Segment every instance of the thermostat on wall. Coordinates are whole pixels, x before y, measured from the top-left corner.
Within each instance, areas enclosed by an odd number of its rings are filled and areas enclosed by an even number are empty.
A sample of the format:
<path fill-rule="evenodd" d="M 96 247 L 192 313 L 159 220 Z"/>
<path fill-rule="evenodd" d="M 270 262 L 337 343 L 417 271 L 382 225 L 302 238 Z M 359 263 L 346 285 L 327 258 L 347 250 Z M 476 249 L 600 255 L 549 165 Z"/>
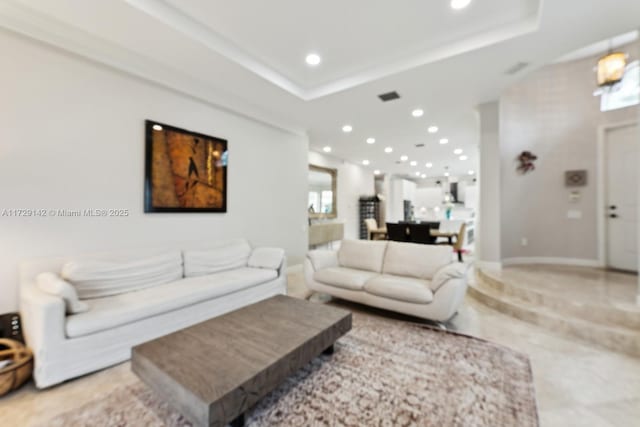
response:
<path fill-rule="evenodd" d="M 587 170 L 574 170 L 572 171 L 565 171 L 565 185 L 568 187 L 579 187 L 587 185 Z"/>

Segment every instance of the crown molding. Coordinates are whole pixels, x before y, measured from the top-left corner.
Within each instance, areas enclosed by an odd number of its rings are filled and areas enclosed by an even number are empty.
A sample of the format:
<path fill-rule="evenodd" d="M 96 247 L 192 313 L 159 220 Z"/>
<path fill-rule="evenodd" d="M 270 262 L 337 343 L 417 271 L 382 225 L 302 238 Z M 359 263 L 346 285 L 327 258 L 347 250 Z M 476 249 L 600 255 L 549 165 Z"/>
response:
<path fill-rule="evenodd" d="M 229 113 L 256 121 L 279 130 L 307 137 L 306 130 L 299 126 L 247 102 L 232 94 L 224 92 L 164 64 L 129 50 L 123 47 L 100 38 L 13 1 L 0 2 L 0 28 L 7 30 L 75 55 L 169 90 L 176 92 Z"/>
<path fill-rule="evenodd" d="M 540 26 L 543 4 L 542 0 L 536 14 L 518 22 L 500 27 L 439 48 L 425 50 L 413 55 L 372 67 L 364 71 L 315 87 L 306 88 L 287 77 L 283 73 L 265 64 L 230 40 L 163 0 L 124 0 L 130 5 L 180 32 L 214 52 L 225 57 L 302 100 L 309 101 L 347 90 L 360 85 L 421 66 L 492 45 L 537 31 Z"/>
<path fill-rule="evenodd" d="M 0 3 L 0 27 L 4 28 L 159 85 L 179 92 L 214 106 L 296 134 L 307 134 L 301 127 L 233 95 L 222 91 L 155 60 L 141 55 L 35 10 L 14 0 L 8 0 Z M 315 87 L 305 88 L 259 60 L 231 41 L 162 0 L 124 0 L 131 6 L 185 35 L 212 51 L 241 66 L 303 101 L 309 101 L 347 90 L 360 85 L 422 66 L 486 47 L 537 31 L 540 25 L 544 0 L 541 0 L 537 14 L 521 21 L 492 30 L 439 48 L 426 50 L 410 56 L 376 66 L 340 79 Z"/>

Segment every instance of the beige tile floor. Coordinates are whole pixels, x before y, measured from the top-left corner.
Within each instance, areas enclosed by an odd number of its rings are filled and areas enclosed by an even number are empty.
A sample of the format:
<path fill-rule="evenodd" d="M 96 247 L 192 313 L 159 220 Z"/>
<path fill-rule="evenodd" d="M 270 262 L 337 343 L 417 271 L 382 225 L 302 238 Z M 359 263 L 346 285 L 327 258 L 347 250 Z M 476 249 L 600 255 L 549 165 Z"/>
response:
<path fill-rule="evenodd" d="M 459 331 L 497 342 L 528 355 L 532 361 L 541 426 L 640 427 L 640 360 L 596 348 L 564 338 L 557 337 L 548 331 L 504 315 L 468 298 L 452 324 Z M 13 427 L 43 425 L 56 414 L 76 408 L 122 385 L 136 380 L 127 362 L 115 367 L 87 376 L 44 391 L 36 391 L 31 383 L 13 394 L 0 399 L 0 425 Z M 294 271 L 289 275 L 291 295 L 301 296 L 307 295 L 300 271 Z"/>

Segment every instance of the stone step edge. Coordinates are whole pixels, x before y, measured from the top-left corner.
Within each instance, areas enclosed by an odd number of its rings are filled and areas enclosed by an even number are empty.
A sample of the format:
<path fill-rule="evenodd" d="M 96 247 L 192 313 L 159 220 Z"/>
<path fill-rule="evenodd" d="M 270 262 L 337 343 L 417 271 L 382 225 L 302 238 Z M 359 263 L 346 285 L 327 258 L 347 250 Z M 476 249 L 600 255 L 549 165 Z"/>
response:
<path fill-rule="evenodd" d="M 572 302 L 549 293 L 528 289 L 506 281 L 503 281 L 480 269 L 475 269 L 476 279 L 491 288 L 501 293 L 528 303 L 544 306 L 557 310 L 562 310 L 575 316 L 592 323 L 597 322 L 593 317 L 594 314 L 600 318 L 599 322 L 618 327 L 634 330 L 640 330 L 640 312 L 630 311 L 623 308 L 618 308 L 580 302 Z M 545 300 L 546 304 L 541 303 L 540 300 Z"/>
<path fill-rule="evenodd" d="M 640 357 L 640 333 L 629 329 L 615 326 L 597 324 L 583 319 L 572 317 L 562 317 L 541 307 L 525 302 L 502 296 L 483 288 L 476 283 L 471 283 L 469 287 L 470 296 L 482 303 L 502 313 L 539 326 L 563 336 L 577 339 L 590 344 L 636 357 Z"/>

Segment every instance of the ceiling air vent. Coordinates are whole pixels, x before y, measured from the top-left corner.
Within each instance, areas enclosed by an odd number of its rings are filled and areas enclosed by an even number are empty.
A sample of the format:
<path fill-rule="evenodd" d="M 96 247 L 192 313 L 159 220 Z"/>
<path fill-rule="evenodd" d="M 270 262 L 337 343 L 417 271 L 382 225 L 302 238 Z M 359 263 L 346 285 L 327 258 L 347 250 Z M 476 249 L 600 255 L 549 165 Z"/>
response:
<path fill-rule="evenodd" d="M 379 98 L 384 102 L 392 101 L 400 98 L 400 95 L 395 91 L 391 91 L 393 92 L 390 92 L 378 95 Z"/>
<path fill-rule="evenodd" d="M 425 144 L 423 143 L 419 143 L 414 145 L 416 146 L 414 147 L 421 148 L 425 146 Z"/>
<path fill-rule="evenodd" d="M 504 72 L 508 75 L 513 75 L 519 72 L 528 66 L 529 66 L 529 62 L 518 62 Z"/>

